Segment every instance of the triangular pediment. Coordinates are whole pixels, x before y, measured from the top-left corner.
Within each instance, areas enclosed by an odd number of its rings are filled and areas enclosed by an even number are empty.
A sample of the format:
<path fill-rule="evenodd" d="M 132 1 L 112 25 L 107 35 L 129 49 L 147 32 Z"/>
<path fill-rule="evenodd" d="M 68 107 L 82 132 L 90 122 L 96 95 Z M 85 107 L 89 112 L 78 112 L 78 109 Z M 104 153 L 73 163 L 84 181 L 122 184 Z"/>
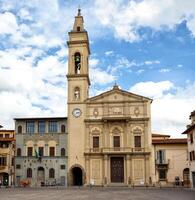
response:
<path fill-rule="evenodd" d="M 113 89 L 95 96 L 88 99 L 87 102 L 91 103 L 106 102 L 113 101 L 111 102 L 117 101 L 115 102 L 124 101 L 152 101 L 152 99 L 139 95 L 126 91 L 122 90 L 118 88 L 114 87 Z"/>

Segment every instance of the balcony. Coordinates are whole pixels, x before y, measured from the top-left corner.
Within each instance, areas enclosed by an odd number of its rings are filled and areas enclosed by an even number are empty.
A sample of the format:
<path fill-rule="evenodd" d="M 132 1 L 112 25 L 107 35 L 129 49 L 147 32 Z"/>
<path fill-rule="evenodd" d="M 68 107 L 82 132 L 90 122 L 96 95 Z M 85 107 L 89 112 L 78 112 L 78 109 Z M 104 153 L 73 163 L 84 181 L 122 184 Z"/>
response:
<path fill-rule="evenodd" d="M 5 165 L 1 165 L 0 167 L 0 171 L 5 171 L 7 168 L 7 166 Z"/>
<path fill-rule="evenodd" d="M 133 154 L 146 153 L 150 153 L 148 152 L 147 152 L 145 148 L 140 148 L 136 147 L 138 148 L 124 147 L 110 147 L 108 148 L 93 148 L 87 149 L 86 148 L 85 153 L 96 154 L 114 154 L 112 153 L 117 154 L 121 154 L 121 153 L 125 154 L 129 153 Z"/>
<path fill-rule="evenodd" d="M 167 160 L 155 160 L 155 164 L 157 169 L 168 169 L 169 164 L 170 160 L 169 159 Z"/>

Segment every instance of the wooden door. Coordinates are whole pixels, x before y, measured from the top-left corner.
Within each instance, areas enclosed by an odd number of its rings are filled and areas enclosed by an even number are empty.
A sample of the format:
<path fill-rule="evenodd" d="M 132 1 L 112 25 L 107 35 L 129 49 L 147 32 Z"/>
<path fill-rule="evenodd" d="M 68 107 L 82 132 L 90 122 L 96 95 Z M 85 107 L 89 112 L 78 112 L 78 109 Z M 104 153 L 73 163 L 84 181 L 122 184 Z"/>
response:
<path fill-rule="evenodd" d="M 114 183 L 123 183 L 124 181 L 124 158 L 122 157 L 112 157 L 111 160 L 111 182 Z"/>

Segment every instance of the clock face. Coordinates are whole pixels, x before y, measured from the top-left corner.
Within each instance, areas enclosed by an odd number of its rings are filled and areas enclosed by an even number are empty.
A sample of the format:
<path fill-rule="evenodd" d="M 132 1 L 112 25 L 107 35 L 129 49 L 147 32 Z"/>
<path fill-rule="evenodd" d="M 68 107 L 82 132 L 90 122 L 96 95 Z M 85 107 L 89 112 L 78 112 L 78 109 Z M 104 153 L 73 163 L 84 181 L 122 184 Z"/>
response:
<path fill-rule="evenodd" d="M 81 114 L 81 110 L 79 108 L 75 108 L 72 113 L 74 117 L 79 117 Z"/>

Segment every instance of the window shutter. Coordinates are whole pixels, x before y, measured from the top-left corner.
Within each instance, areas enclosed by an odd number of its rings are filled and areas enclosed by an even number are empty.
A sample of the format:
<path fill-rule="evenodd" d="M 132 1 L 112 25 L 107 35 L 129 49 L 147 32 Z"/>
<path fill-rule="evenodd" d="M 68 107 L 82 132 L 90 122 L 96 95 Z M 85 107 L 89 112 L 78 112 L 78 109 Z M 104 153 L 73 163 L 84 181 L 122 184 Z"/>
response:
<path fill-rule="evenodd" d="M 120 136 L 114 136 L 113 138 L 114 142 L 113 140 L 113 146 L 116 147 L 120 147 Z"/>

